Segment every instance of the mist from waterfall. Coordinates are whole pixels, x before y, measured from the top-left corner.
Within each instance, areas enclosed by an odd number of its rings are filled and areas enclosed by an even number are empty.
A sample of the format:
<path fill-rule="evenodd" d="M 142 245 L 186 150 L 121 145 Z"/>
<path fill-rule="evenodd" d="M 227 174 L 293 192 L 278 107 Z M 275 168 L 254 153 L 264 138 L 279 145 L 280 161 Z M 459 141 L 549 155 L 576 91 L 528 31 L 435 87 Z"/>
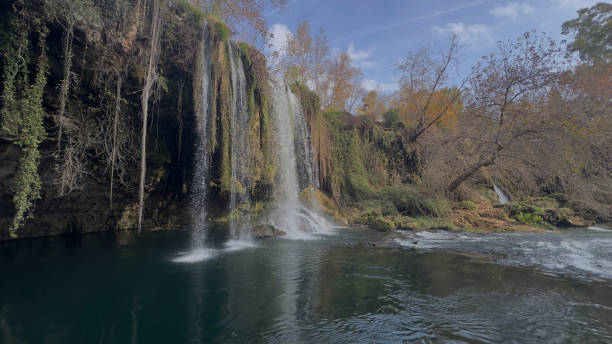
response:
<path fill-rule="evenodd" d="M 303 206 L 299 198 L 300 186 L 304 188 L 314 186 L 314 177 L 312 163 L 312 149 L 306 123 L 301 110 L 301 106 L 298 99 L 284 83 L 276 80 L 271 80 L 273 108 L 272 113 L 275 133 L 274 137 L 277 154 L 277 179 L 274 185 L 275 208 L 270 219 L 272 224 L 287 232 L 290 237 L 299 238 L 310 237 L 307 233 L 318 232 L 322 229 L 330 227 L 326 221 L 319 215 Z"/>
<path fill-rule="evenodd" d="M 203 36 L 200 66 L 201 73 L 200 78 L 198 98 L 198 106 L 196 110 L 196 123 L 197 123 L 193 178 L 191 192 L 191 214 L 193 226 L 191 240 L 192 248 L 199 248 L 204 247 L 206 238 L 207 217 L 206 204 L 206 199 L 208 191 L 208 184 L 210 165 L 210 156 L 208 148 L 208 130 L 210 113 L 209 104 L 211 66 L 208 37 L 208 25 L 203 25 Z"/>

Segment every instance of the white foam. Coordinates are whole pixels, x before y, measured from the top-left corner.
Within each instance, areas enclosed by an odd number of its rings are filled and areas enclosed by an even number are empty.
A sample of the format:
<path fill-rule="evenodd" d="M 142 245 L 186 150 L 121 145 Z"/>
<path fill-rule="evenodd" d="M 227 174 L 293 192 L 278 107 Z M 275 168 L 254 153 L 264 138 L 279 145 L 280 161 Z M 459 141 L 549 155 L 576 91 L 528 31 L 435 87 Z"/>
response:
<path fill-rule="evenodd" d="M 216 250 L 212 249 L 203 248 L 199 248 L 187 252 L 183 252 L 177 257 L 171 260 L 174 262 L 177 263 L 194 263 L 203 261 L 211 258 L 216 255 Z"/>
<path fill-rule="evenodd" d="M 403 247 L 427 250 L 436 249 L 455 249 L 465 251 L 502 253 L 506 257 L 496 261 L 500 264 L 514 266 L 526 266 L 537 267 L 547 272 L 612 279 L 612 237 L 602 234 L 582 234 L 578 233 L 570 234 L 537 234 L 533 233 L 491 234 L 484 235 L 468 233 L 440 232 L 418 232 L 405 234 L 403 238 L 396 238 L 395 242 Z M 600 231 L 610 231 L 601 228 Z"/>
<path fill-rule="evenodd" d="M 225 243 L 225 251 L 237 251 L 249 248 L 253 248 L 256 247 L 256 244 L 250 240 L 246 239 L 231 239 Z"/>
<path fill-rule="evenodd" d="M 602 232 L 612 232 L 612 229 L 605 228 L 600 226 L 591 226 L 586 229 Z"/>

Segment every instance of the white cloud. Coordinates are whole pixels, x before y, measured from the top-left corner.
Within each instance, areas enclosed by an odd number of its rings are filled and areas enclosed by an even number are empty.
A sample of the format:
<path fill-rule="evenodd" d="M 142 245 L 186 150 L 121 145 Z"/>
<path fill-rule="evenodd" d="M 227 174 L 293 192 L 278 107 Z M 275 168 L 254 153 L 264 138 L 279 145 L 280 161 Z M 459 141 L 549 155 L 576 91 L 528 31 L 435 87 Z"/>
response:
<path fill-rule="evenodd" d="M 288 37 L 292 37 L 293 35 L 292 33 L 286 25 L 277 23 L 270 28 L 270 32 L 271 32 L 273 36 L 270 40 L 271 48 L 272 51 L 277 51 L 281 55 L 283 55 Z"/>
<path fill-rule="evenodd" d="M 355 49 L 355 44 L 351 43 L 348 48 L 347 53 L 350 58 L 353 65 L 354 66 L 359 68 L 364 69 L 375 67 L 377 63 L 368 59 L 371 55 L 371 49 L 366 51 L 367 50 L 359 50 Z"/>
<path fill-rule="evenodd" d="M 386 93 L 389 92 L 393 92 L 395 91 L 399 88 L 397 84 L 393 83 L 382 83 L 375 81 L 377 80 L 369 79 L 363 79 L 361 83 L 361 85 L 366 91 L 381 90 Z"/>
<path fill-rule="evenodd" d="M 371 55 L 370 51 L 359 50 L 355 50 L 355 44 L 351 43 L 348 48 L 347 53 L 351 59 L 351 61 L 360 61 L 365 60 Z"/>
<path fill-rule="evenodd" d="M 460 43 L 466 43 L 482 42 L 484 41 L 489 42 L 493 40 L 493 38 L 490 27 L 480 24 L 465 25 L 464 23 L 461 22 L 457 23 L 447 23 L 444 27 L 434 26 L 431 30 L 439 34 L 444 35 L 448 34 L 455 35 L 458 37 Z"/>
<path fill-rule="evenodd" d="M 491 14 L 497 17 L 505 17 L 510 19 L 515 20 L 519 18 L 519 16 L 531 14 L 531 13 L 535 12 L 535 8 L 527 4 L 514 2 L 511 2 L 504 6 L 500 6 L 490 10 Z"/>
<path fill-rule="evenodd" d="M 551 0 L 549 1 L 563 8 L 573 10 L 577 10 L 583 8 L 590 7 L 594 5 L 601 0 Z"/>

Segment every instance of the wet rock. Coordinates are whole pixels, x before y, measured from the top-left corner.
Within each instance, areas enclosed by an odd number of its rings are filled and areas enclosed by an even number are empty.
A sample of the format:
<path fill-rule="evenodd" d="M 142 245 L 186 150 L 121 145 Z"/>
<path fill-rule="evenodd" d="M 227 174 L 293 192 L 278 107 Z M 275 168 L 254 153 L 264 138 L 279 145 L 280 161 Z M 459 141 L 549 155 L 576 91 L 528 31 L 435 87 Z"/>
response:
<path fill-rule="evenodd" d="M 544 219 L 548 222 L 554 225 L 559 226 L 584 227 L 588 227 L 594 223 L 592 221 L 588 221 L 576 215 L 572 209 L 566 208 L 558 208 L 556 209 L 546 209 L 545 212 Z"/>
<path fill-rule="evenodd" d="M 258 238 L 266 238 L 276 236 L 286 235 L 287 233 L 284 231 L 272 225 L 268 224 L 262 224 L 255 226 L 253 229 L 253 237 Z"/>

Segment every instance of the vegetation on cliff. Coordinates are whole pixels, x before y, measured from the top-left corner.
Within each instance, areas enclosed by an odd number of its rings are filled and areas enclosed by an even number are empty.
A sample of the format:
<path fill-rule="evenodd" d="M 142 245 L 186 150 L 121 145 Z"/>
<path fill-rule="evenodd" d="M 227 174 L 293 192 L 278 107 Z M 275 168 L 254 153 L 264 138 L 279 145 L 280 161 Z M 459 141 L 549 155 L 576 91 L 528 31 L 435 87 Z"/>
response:
<path fill-rule="evenodd" d="M 261 13 L 231 12 L 224 2 L 217 2 L 216 8 L 199 8 L 186 1 L 88 1 L 42 0 L 29 2 L 15 1 L 1 6 L 3 44 L 1 48 L 2 84 L 2 131 L 0 144 L 6 147 L 17 145 L 23 153 L 7 153 L 6 163 L 18 158 L 18 173 L 8 172 L 7 189 L 2 190 L 3 207 L 12 218 L 1 216 L 2 236 L 16 235 L 27 217 L 31 218 L 26 235 L 40 232 L 38 220 L 46 222 L 44 233 L 64 233 L 68 231 L 95 231 L 119 226 L 123 228 L 169 226 L 186 222 L 176 206 L 187 200 L 193 153 L 195 113 L 197 97 L 199 47 L 203 39 L 209 40 L 213 62 L 215 129 L 210 137 L 215 158 L 215 184 L 219 186 L 219 197 L 226 197 L 229 189 L 228 162 L 230 152 L 228 111 L 230 98 L 227 40 L 236 34 L 235 28 L 243 24 L 264 36 Z M 231 44 L 247 70 L 250 122 L 252 179 L 257 199 L 264 198 L 275 175 L 270 152 L 265 58 L 255 49 L 246 44 Z M 218 17 L 230 20 L 234 26 L 230 28 L 221 22 Z M 203 25 L 208 25 L 208 37 L 203 37 Z M 272 1 L 273 5 L 280 6 L 282 2 Z"/>
<path fill-rule="evenodd" d="M 534 32 L 500 43 L 498 51 L 484 57 L 463 81 L 451 82 L 449 72 L 457 65 L 457 39 L 450 39 L 448 49 L 437 56 L 425 48 L 408 54 L 396 67 L 399 90 L 391 94 L 362 90 L 359 70 L 346 53 L 334 53 L 322 28 L 312 37 L 309 22 L 300 23 L 295 34 L 288 38 L 283 53 L 266 56 L 259 50 L 270 37 L 263 12 L 265 5 L 279 8 L 285 1 L 142 1 L 40 0 L 28 2 L 16 1 L 1 5 L 1 57 L 0 152 L 7 163 L 0 194 L 2 238 L 13 237 L 23 228 L 51 227 L 54 233 L 123 228 L 185 225 L 184 205 L 188 201 L 200 97 L 202 42 L 206 41 L 210 62 L 209 129 L 205 138 L 211 159 L 209 203 L 212 217 L 230 219 L 227 204 L 231 197 L 248 191 L 250 203 L 236 211 L 261 213 L 270 199 L 276 172 L 270 118 L 269 72 L 280 73 L 299 98 L 310 132 L 315 182 L 335 216 L 382 229 L 437 227 L 474 229 L 583 224 L 612 221 L 612 154 L 610 100 L 611 81 L 609 5 L 603 3 L 579 11 L 578 18 L 563 24 L 563 32 L 573 38 L 565 52 L 561 44 Z M 233 123 L 231 66 L 238 60 L 245 68 L 248 121 L 248 174 L 242 182 L 232 177 Z M 511 194 L 511 205 L 500 205 L 492 186 L 497 185 Z M 564 58 L 568 56 L 579 55 L 578 61 Z"/>

